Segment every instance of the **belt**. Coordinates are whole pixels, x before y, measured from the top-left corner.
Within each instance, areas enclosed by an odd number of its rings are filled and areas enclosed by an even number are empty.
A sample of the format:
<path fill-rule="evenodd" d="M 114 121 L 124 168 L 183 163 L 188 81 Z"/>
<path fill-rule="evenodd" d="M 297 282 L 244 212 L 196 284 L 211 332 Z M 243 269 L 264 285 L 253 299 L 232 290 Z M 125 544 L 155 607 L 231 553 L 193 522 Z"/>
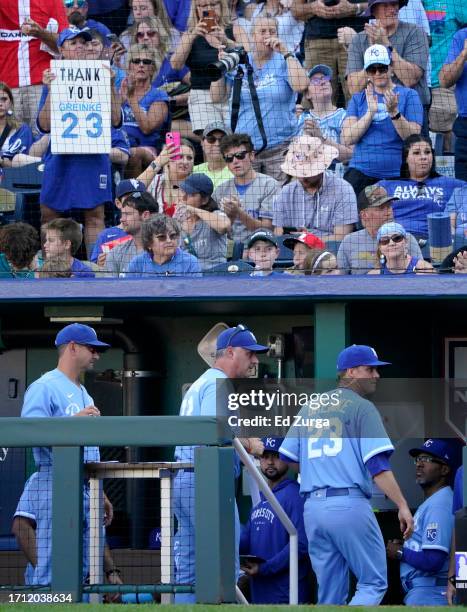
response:
<path fill-rule="evenodd" d="M 432 587 L 439 586 L 443 587 L 447 587 L 448 578 L 442 578 L 432 577 L 426 576 L 428 577 L 421 577 L 415 578 L 411 580 L 402 581 L 404 587 L 406 591 L 410 591 L 413 587 L 426 587 L 424 586 Z"/>
<path fill-rule="evenodd" d="M 317 489 L 313 491 L 306 494 L 306 498 L 321 498 L 325 497 L 327 498 L 331 497 L 346 496 L 367 497 L 363 493 L 360 488 L 356 487 L 346 488 L 339 488 L 327 487 L 325 488 Z"/>

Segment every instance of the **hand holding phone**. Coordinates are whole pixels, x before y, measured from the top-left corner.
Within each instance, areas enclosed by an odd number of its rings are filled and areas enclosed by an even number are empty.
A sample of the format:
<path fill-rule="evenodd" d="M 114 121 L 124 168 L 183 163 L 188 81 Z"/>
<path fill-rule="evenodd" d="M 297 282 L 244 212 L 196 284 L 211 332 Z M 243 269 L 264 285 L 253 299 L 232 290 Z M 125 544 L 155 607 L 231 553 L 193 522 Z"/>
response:
<path fill-rule="evenodd" d="M 176 150 L 177 152 L 173 155 L 171 157 L 172 160 L 180 160 L 181 158 L 180 150 L 181 142 L 181 136 L 180 132 L 167 132 L 166 135 L 165 142 L 167 146 L 171 145 L 178 148 Z"/>
<path fill-rule="evenodd" d="M 202 20 L 206 27 L 206 29 L 208 33 L 212 31 L 218 24 L 218 19 L 217 15 L 215 11 L 211 9 L 207 10 L 204 10 L 202 14 Z"/>

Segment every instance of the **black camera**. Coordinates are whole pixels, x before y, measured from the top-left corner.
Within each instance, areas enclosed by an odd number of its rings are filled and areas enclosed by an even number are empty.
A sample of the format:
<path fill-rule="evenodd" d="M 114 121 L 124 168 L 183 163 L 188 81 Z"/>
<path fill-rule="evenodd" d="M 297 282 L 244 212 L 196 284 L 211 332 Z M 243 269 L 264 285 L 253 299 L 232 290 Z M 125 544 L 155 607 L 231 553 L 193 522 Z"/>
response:
<path fill-rule="evenodd" d="M 337 6 L 340 2 L 340 0 L 323 0 L 325 6 L 330 7 Z"/>
<path fill-rule="evenodd" d="M 248 55 L 243 46 L 230 48 L 225 50 L 225 54 L 220 60 L 208 65 L 206 71 L 211 80 L 215 81 L 221 78 L 225 73 L 233 70 L 241 64 L 245 64 L 248 63 Z"/>

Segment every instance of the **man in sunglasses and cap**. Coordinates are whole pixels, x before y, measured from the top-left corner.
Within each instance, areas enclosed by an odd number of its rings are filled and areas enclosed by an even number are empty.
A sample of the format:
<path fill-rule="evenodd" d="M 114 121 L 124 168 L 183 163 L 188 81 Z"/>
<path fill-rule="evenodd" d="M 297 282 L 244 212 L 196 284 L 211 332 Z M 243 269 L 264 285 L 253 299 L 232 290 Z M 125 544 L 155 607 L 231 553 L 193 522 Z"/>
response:
<path fill-rule="evenodd" d="M 406 594 L 404 602 L 408 606 L 448 606 L 446 594 L 448 577 L 449 555 L 454 524 L 454 517 L 452 513 L 453 493 L 451 487 L 456 469 L 461 463 L 462 446 L 459 440 L 450 439 L 428 439 L 421 447 L 412 449 L 408 452 L 414 459 L 417 484 L 423 489 L 425 500 L 419 507 L 414 517 L 415 525 L 414 533 L 405 543 L 399 540 L 390 540 L 387 544 L 387 555 L 389 559 L 400 561 L 400 574 L 403 587 Z"/>
<path fill-rule="evenodd" d="M 268 352 L 268 347 L 258 343 L 255 336 L 245 325 L 240 324 L 235 327 L 229 328 L 221 332 L 217 338 L 213 365 L 193 383 L 185 395 L 180 408 L 180 416 L 213 416 L 224 414 L 222 406 L 218 406 L 217 389 L 217 381 L 224 379 L 247 378 L 258 362 L 258 354 Z M 195 584 L 195 540 L 194 489 L 195 483 L 193 471 L 179 470 L 173 484 L 174 509 L 178 522 L 178 531 L 176 535 L 175 555 L 176 559 L 176 582 L 180 584 Z M 177 446 L 175 450 L 175 461 L 194 463 L 194 446 Z M 250 454 L 261 456 L 264 449 L 262 441 L 258 437 L 240 440 Z M 195 603 L 195 594 L 175 594 L 175 603 Z M 240 529 L 237 508 L 236 511 L 236 549 L 238 558 L 238 542 L 240 535 Z M 235 472 L 237 478 L 240 472 L 239 462 L 236 455 Z"/>
<path fill-rule="evenodd" d="M 57 417 L 57 418 L 101 416 L 100 410 L 94 405 L 94 401 L 80 381 L 81 375 L 94 367 L 100 356 L 110 345 L 99 340 L 94 328 L 74 322 L 58 332 L 55 342 L 58 352 L 58 364 L 55 369 L 46 373 L 28 387 L 25 394 L 21 417 L 28 418 Z M 29 561 L 25 576 L 26 584 L 37 585 L 47 585 L 51 583 L 52 489 L 52 476 L 53 464 L 52 449 L 47 447 L 32 448 L 37 471 L 28 479 L 16 510 L 13 529 Z M 87 575 L 89 562 L 89 488 L 85 483 L 83 491 L 84 519 L 83 542 L 83 578 Z M 99 447 L 84 447 L 84 462 L 100 462 Z M 105 524 L 109 525 L 112 520 L 113 512 L 112 505 L 104 495 L 105 513 Z"/>
<path fill-rule="evenodd" d="M 318 604 L 344 605 L 348 602 L 349 568 L 357 578 L 357 589 L 349 605 L 379 605 L 387 589 L 386 552 L 381 532 L 369 501 L 372 495 L 373 482 L 396 504 L 401 531 L 406 539 L 413 532 L 413 518 L 391 470 L 389 457 L 395 449 L 388 437 L 377 409 L 366 397 L 374 393 L 379 375 L 377 367 L 391 365 L 380 360 L 372 346 L 354 345 L 344 349 L 337 358 L 338 388 L 327 393 L 322 407 L 312 411 L 309 407 L 303 408 L 300 414 L 305 417 L 326 418 L 331 422 L 328 427 L 316 428 L 292 426 L 279 452 L 286 458 L 300 464 L 301 484 L 300 493 L 305 496 L 304 519 L 309 546 L 309 554 L 318 582 Z"/>

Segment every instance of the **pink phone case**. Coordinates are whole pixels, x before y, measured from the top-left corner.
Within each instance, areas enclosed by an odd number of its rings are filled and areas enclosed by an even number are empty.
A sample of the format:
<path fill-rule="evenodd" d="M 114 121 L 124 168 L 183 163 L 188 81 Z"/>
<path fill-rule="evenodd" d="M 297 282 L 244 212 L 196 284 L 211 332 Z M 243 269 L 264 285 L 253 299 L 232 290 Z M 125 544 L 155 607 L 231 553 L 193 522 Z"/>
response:
<path fill-rule="evenodd" d="M 178 147 L 179 152 L 180 151 L 181 139 L 181 134 L 178 132 L 167 132 L 166 135 L 166 145 L 170 145 L 172 144 Z M 176 160 L 181 159 L 181 156 L 178 152 L 178 154 L 173 156 L 172 159 Z"/>

